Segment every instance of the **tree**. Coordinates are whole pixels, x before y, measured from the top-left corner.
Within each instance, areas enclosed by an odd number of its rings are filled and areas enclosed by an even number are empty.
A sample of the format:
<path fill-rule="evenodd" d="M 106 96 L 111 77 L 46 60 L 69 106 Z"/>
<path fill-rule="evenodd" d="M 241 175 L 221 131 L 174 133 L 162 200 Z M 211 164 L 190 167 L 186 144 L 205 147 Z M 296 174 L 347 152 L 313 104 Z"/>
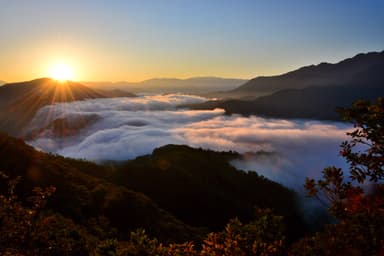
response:
<path fill-rule="evenodd" d="M 247 224 L 243 224 L 237 219 L 231 220 L 226 226 L 224 231 L 217 233 L 210 233 L 204 241 L 201 253 L 202 256 L 242 256 L 251 255 L 266 256 L 268 255 L 273 256 L 284 255 L 285 245 L 285 241 L 283 217 L 274 215 L 271 210 L 266 209 L 264 210 L 257 210 L 255 220 Z"/>
<path fill-rule="evenodd" d="M 8 193 L 0 194 L 0 255 L 24 255 L 33 256 L 37 255 L 41 256 L 50 255 L 88 255 L 86 246 L 86 242 L 79 227 L 74 224 L 72 220 L 65 218 L 58 214 L 47 214 L 42 211 L 46 203 L 46 199 L 52 195 L 56 190 L 53 186 L 44 189 L 37 187 L 33 190 L 33 195 L 25 202 L 16 196 L 15 189 L 21 178 L 11 179 L 0 171 L 0 177 L 8 183 Z"/>
<path fill-rule="evenodd" d="M 312 179 L 307 179 L 305 186 L 309 196 L 317 197 L 322 201 L 326 200 L 331 212 L 337 219 L 337 224 L 326 227 L 325 232 L 303 240 L 299 248 L 309 250 L 300 250 L 301 255 L 310 255 L 309 251 L 325 255 L 335 255 L 349 253 L 353 255 L 378 255 L 384 252 L 384 232 L 382 228 L 384 224 L 384 186 L 382 182 L 384 178 L 384 110 L 383 99 L 379 98 L 375 103 L 361 100 L 354 103 L 351 108 L 341 110 L 345 120 L 353 123 L 355 129 L 347 134 L 351 140 L 342 142 L 340 153 L 346 160 L 349 165 L 349 177 L 346 178 L 343 170 L 336 167 L 328 167 L 324 169 L 322 179 L 316 181 Z"/>

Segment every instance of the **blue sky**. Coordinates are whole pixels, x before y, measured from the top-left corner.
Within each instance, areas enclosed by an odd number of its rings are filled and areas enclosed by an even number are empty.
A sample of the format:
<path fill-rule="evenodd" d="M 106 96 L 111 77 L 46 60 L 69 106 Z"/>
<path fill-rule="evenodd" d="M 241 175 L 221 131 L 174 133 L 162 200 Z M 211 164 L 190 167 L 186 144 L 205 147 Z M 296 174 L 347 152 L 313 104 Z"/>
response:
<path fill-rule="evenodd" d="M 154 77 L 172 77 L 213 76 L 250 78 L 260 75 L 278 74 L 305 65 L 314 64 L 324 61 L 335 62 L 362 52 L 384 50 L 384 1 L 375 0 L 357 1 L 351 0 L 323 1 L 225 0 L 153 0 L 65 1 L 45 0 L 0 0 L 0 79 L 10 81 L 30 79 L 45 75 L 48 68 L 56 62 L 67 62 L 73 67 L 79 80 L 121 80 L 136 81 Z"/>

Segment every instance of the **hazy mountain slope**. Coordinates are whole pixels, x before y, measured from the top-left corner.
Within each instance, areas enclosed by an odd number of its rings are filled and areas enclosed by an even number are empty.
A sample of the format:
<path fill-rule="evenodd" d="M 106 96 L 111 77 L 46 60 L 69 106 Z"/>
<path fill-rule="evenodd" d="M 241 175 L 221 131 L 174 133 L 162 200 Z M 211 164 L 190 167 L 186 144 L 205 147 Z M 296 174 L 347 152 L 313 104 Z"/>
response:
<path fill-rule="evenodd" d="M 213 92 L 218 91 L 224 91 L 233 89 L 247 81 L 242 79 L 221 78 L 215 77 L 197 77 L 193 78 L 186 79 L 166 78 L 161 78 L 151 79 L 136 83 L 122 82 L 110 83 L 112 82 L 83 82 L 87 85 L 93 88 L 110 89 L 118 89 L 130 91 L 136 93 L 183 93 L 204 94 Z"/>
<path fill-rule="evenodd" d="M 117 91 L 107 92 L 95 90 L 79 83 L 70 81 L 64 82 L 60 82 L 47 78 L 43 78 L 30 81 L 8 84 L 0 87 L 0 107 L 2 110 L 0 114 L 0 131 L 8 132 L 13 135 L 20 135 L 23 129 L 29 122 L 41 107 L 59 102 L 68 102 L 89 99 L 98 98 L 126 96 L 134 96 L 130 93 Z"/>
<path fill-rule="evenodd" d="M 124 90 L 114 89 L 110 90 L 102 89 L 93 89 L 97 92 L 108 98 L 123 97 L 135 97 L 138 95 L 134 95 L 136 94 Z"/>
<path fill-rule="evenodd" d="M 340 117 L 336 111 L 337 107 L 346 107 L 351 105 L 354 100 L 361 99 L 367 99 L 372 100 L 384 95 L 384 63 L 380 63 L 372 66 L 369 68 L 354 75 L 351 80 L 343 84 L 330 86 L 318 86 L 301 89 L 294 89 L 282 90 L 269 95 L 260 97 L 253 100 L 232 100 L 212 101 L 188 107 L 195 109 L 206 109 L 221 108 L 225 109 L 228 114 L 236 113 L 246 115 L 254 114 L 272 117 L 287 118 L 301 118 L 318 119 L 339 120 Z"/>
<path fill-rule="evenodd" d="M 321 86 L 329 86 L 346 85 L 354 82 L 354 77 L 360 73 L 364 72 L 376 65 L 384 65 L 384 51 L 382 52 L 372 52 L 364 54 L 359 54 L 351 58 L 339 62 L 335 64 L 325 63 L 303 67 L 293 71 L 281 75 L 275 76 L 263 77 L 263 76 L 252 79 L 239 87 L 224 94 L 227 97 L 240 97 L 261 96 L 285 89 L 301 89 L 306 87 Z M 366 77 L 363 79 L 367 79 L 370 77 Z"/>

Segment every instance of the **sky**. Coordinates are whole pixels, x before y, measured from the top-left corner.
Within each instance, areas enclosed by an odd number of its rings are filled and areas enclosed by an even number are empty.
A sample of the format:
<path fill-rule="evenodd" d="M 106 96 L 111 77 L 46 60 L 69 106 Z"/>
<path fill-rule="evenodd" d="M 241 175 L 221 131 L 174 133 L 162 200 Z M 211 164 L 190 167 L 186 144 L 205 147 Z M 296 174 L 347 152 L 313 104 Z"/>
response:
<path fill-rule="evenodd" d="M 217 76 L 249 79 L 261 75 L 273 75 L 283 73 L 304 65 L 315 64 L 322 62 L 336 62 L 362 52 L 377 51 L 384 51 L 384 0 L 323 0 L 319 1 L 297 0 L 157 0 L 62 0 L 0 0 L 0 79 L 10 82 L 28 80 L 49 75 L 48 70 L 57 63 L 64 63 L 72 67 L 76 80 L 87 81 L 138 81 L 156 77 L 171 77 L 184 78 L 198 76 Z"/>

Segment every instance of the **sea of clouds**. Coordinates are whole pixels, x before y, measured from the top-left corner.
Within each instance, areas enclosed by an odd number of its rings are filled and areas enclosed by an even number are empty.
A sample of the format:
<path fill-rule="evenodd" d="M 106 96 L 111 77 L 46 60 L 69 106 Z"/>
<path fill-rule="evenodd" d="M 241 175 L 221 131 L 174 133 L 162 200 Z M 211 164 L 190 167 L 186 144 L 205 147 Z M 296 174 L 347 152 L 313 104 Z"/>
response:
<path fill-rule="evenodd" d="M 177 108 L 181 105 L 205 102 L 206 98 L 191 95 L 170 94 L 128 98 L 95 99 L 68 103 L 63 103 L 47 106 L 39 110 L 29 127 L 31 131 L 40 130 L 40 135 L 29 141 L 31 145 L 42 150 L 59 154 L 67 157 L 82 158 L 96 161 L 111 160 L 125 160 L 132 159 L 138 156 L 151 153 L 153 149 L 168 144 L 186 144 L 190 146 L 222 151 L 233 150 L 243 154 L 243 158 L 232 161 L 233 165 L 242 170 L 254 170 L 271 179 L 296 189 L 301 188 L 306 176 L 319 177 L 323 168 L 332 165 L 343 167 L 345 163 L 338 153 L 340 143 L 346 139 L 346 132 L 352 128 L 349 124 L 318 121 L 270 119 L 255 116 L 245 117 L 238 115 L 226 115 L 222 109 L 208 110 L 191 110 Z M 69 136 L 62 138 L 58 138 L 52 135 L 50 123 L 58 119 L 67 120 L 71 123 L 83 122 L 82 128 Z"/>

